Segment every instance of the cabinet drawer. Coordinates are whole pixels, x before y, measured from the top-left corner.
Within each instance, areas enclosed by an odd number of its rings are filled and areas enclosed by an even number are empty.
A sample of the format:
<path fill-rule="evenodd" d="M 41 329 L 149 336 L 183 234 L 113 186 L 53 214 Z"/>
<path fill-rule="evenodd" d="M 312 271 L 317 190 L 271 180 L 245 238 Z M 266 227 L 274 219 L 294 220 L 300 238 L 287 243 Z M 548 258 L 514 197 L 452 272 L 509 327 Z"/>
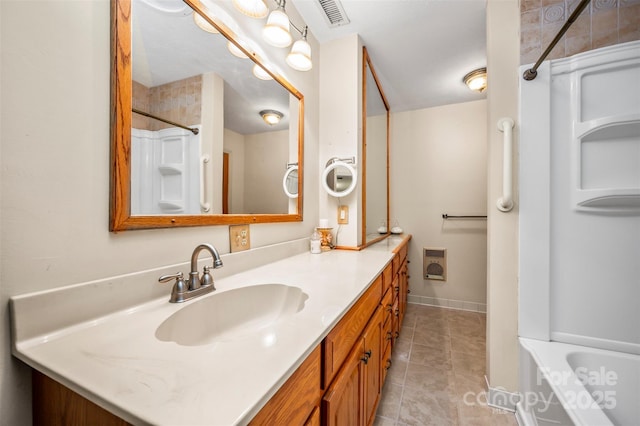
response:
<path fill-rule="evenodd" d="M 366 291 L 355 305 L 350 309 L 323 341 L 324 349 L 324 376 L 323 387 L 326 387 L 331 381 L 350 352 L 353 346 L 363 331 L 365 326 L 380 303 L 382 292 L 382 277 L 380 274 Z"/>
<path fill-rule="evenodd" d="M 277 392 L 251 421 L 250 425 L 272 425 L 276 424 L 291 425 L 303 425 L 319 402 L 322 395 L 320 382 L 321 354 L 320 346 L 318 346 Z"/>

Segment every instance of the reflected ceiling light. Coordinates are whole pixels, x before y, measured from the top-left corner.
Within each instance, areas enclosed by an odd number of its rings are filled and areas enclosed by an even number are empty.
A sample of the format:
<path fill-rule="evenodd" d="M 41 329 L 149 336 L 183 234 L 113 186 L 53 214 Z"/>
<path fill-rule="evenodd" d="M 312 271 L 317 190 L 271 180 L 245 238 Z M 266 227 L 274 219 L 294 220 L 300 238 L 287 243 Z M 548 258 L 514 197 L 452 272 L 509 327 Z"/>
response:
<path fill-rule="evenodd" d="M 480 68 L 470 72 L 463 78 L 463 82 L 472 90 L 482 93 L 486 90 L 487 86 L 487 71 L 485 66 L 484 68 Z"/>
<path fill-rule="evenodd" d="M 290 21 L 284 9 L 285 1 L 283 0 L 278 0 L 278 8 L 270 13 L 266 24 L 262 32 L 264 40 L 271 45 L 277 47 L 288 47 L 292 42 L 292 37 L 290 33 Z"/>
<path fill-rule="evenodd" d="M 263 0 L 232 0 L 235 8 L 245 15 L 257 19 L 261 19 L 267 16 L 269 12 L 269 10 Z"/>
<path fill-rule="evenodd" d="M 270 74 L 265 71 L 262 67 L 257 64 L 255 64 L 253 68 L 253 72 L 254 76 L 262 80 L 272 80 L 273 78 Z"/>
<path fill-rule="evenodd" d="M 263 110 L 259 113 L 265 122 L 266 123 L 270 125 L 274 125 L 279 123 L 283 116 L 284 115 L 280 112 L 275 110 Z"/>
<path fill-rule="evenodd" d="M 219 32 L 218 30 L 199 14 L 195 12 L 193 12 L 193 18 L 196 25 L 201 29 L 209 33 L 218 34 Z"/>
<path fill-rule="evenodd" d="M 227 47 L 230 53 L 239 58 L 245 59 L 249 57 L 239 48 L 233 43 L 229 41 L 228 40 Z"/>
<path fill-rule="evenodd" d="M 307 29 L 306 25 L 302 34 L 303 38 L 294 43 L 290 52 L 287 56 L 286 59 L 287 64 L 292 68 L 299 71 L 309 71 L 313 66 L 311 58 L 311 48 L 306 39 L 308 27 Z"/>

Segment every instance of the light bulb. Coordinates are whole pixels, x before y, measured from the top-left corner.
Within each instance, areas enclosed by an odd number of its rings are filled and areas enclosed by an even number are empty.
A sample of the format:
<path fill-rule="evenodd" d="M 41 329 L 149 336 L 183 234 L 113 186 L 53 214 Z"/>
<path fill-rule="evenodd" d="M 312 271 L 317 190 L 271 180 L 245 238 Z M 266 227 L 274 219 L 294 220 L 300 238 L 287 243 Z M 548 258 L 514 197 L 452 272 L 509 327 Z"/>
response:
<path fill-rule="evenodd" d="M 286 61 L 289 66 L 299 71 L 307 71 L 311 69 L 313 64 L 311 58 L 311 48 L 306 40 L 302 39 L 295 42 L 292 47 L 291 51 L 286 58 Z"/>
<path fill-rule="evenodd" d="M 292 44 L 292 39 L 289 28 L 290 23 L 288 17 L 284 11 L 280 9 L 276 9 L 270 13 L 267 23 L 263 29 L 263 37 L 270 45 L 277 47 L 287 47 Z"/>
<path fill-rule="evenodd" d="M 263 0 L 233 0 L 233 3 L 237 10 L 246 15 L 253 18 L 261 19 L 267 16 L 269 12 L 269 10 Z"/>

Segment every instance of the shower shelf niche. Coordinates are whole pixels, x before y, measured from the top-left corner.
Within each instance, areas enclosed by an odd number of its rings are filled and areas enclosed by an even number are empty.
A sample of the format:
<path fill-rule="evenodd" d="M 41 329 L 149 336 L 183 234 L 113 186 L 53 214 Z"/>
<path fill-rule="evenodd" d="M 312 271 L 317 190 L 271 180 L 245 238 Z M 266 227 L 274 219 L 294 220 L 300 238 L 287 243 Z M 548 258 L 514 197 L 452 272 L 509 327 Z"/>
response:
<path fill-rule="evenodd" d="M 571 175 L 572 186 L 571 195 L 573 206 L 578 210 L 596 212 L 640 212 L 640 104 L 635 89 L 640 69 L 640 59 L 627 57 L 620 61 L 597 65 L 590 63 L 591 59 L 572 61 L 577 69 L 572 76 L 572 94 L 576 107 L 573 111 L 573 142 L 571 152 L 573 168 Z M 609 89 L 621 94 L 614 103 L 603 103 L 599 101 Z"/>

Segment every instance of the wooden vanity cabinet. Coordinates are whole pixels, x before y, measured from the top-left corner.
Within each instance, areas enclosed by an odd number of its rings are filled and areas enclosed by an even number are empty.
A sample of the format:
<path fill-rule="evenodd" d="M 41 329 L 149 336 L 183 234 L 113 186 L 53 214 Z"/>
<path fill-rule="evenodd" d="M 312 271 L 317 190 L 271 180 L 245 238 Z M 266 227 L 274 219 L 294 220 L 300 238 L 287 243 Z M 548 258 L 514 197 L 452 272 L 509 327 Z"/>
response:
<path fill-rule="evenodd" d="M 250 426 L 267 425 L 304 425 L 309 420 L 313 421 L 312 414 L 318 406 L 322 395 L 321 382 L 321 349 L 319 345 L 305 360 L 302 364 L 250 422 Z"/>
<path fill-rule="evenodd" d="M 344 316 L 325 338 L 323 342 L 324 370 L 324 375 L 323 387 L 326 389 L 337 373 L 343 363 L 352 351 L 352 349 L 360 337 L 364 329 L 381 300 L 383 279 L 382 276 L 378 276 L 357 302 Z"/>
<path fill-rule="evenodd" d="M 381 337 L 383 317 L 383 307 L 378 307 L 358 341 L 353 347 L 346 361 L 329 387 L 322 401 L 322 409 L 324 425 L 329 426 L 343 425 L 356 426 L 363 426 L 373 424 L 377 407 L 379 403 L 381 390 L 381 362 L 382 358 Z"/>

